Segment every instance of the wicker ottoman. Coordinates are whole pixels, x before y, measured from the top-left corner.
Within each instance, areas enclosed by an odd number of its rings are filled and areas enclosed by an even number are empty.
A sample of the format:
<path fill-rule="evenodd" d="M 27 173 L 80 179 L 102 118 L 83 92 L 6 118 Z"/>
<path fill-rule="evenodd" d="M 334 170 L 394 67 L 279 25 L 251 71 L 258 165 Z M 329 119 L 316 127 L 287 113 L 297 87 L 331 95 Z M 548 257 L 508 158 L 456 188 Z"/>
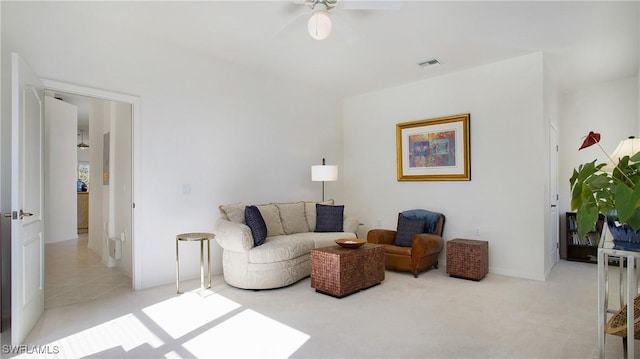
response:
<path fill-rule="evenodd" d="M 355 249 L 350 249 L 334 246 L 311 250 L 311 286 L 318 292 L 341 298 L 380 283 L 385 279 L 385 272 L 384 245 L 366 243 L 362 247 Z"/>
<path fill-rule="evenodd" d="M 446 242 L 447 273 L 451 276 L 479 281 L 488 273 L 488 242 L 479 240 L 461 239 L 457 238 Z"/>

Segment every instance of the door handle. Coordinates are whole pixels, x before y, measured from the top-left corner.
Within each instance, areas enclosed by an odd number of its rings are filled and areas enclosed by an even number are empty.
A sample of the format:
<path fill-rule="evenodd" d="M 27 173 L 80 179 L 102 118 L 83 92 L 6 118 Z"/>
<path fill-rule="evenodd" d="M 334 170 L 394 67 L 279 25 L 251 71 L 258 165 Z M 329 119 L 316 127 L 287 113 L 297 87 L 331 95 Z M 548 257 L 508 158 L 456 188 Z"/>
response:
<path fill-rule="evenodd" d="M 553 208 L 557 207 L 557 205 L 553 204 L 550 206 Z"/>
<path fill-rule="evenodd" d="M 25 218 L 23 217 L 28 217 L 33 216 L 33 213 L 25 212 L 21 209 L 19 213 L 20 220 L 21 219 Z"/>

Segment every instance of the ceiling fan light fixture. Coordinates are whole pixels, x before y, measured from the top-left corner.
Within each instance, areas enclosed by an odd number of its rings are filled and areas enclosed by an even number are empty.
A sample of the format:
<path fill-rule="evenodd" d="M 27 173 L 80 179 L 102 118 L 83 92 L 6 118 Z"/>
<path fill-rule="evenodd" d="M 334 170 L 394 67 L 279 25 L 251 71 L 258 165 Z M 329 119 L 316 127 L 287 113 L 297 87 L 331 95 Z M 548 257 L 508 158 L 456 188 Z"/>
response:
<path fill-rule="evenodd" d="M 328 15 L 327 8 L 325 4 L 319 3 L 314 6 L 313 12 L 308 22 L 308 29 L 309 33 L 313 38 L 317 40 L 321 40 L 325 39 L 330 35 L 332 27 L 331 21 Z"/>
<path fill-rule="evenodd" d="M 81 133 L 81 141 L 77 146 L 78 148 L 82 150 L 90 148 L 89 147 L 89 145 L 85 143 L 84 144 L 83 134 L 84 136 L 84 131 L 80 131 Z"/>

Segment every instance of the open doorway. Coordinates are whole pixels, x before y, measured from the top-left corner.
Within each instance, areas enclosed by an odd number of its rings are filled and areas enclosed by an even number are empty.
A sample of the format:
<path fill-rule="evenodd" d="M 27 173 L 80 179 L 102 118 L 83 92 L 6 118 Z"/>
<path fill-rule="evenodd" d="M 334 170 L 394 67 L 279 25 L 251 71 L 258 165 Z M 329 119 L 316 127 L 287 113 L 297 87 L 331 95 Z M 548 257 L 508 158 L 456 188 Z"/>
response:
<path fill-rule="evenodd" d="M 53 223 L 49 227 L 45 251 L 46 255 L 45 308 L 71 304 L 133 289 L 133 240 L 132 195 L 133 181 L 132 158 L 132 104 L 47 89 L 45 105 L 45 152 L 53 154 L 45 158 L 46 168 L 52 168 L 46 175 L 45 198 L 50 198 L 46 209 Z M 58 111 L 59 108 L 76 108 L 69 114 Z M 60 228 L 62 223 L 67 223 L 66 228 Z"/>

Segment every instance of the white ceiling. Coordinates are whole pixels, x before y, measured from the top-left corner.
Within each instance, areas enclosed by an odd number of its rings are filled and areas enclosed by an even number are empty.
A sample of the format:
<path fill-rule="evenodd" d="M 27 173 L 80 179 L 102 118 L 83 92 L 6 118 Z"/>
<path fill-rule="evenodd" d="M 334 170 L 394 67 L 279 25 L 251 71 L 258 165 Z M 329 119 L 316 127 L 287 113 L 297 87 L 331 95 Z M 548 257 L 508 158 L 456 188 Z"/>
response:
<path fill-rule="evenodd" d="M 337 8 L 332 13 L 334 30 L 328 39 L 321 41 L 311 39 L 306 29 L 308 8 L 289 0 L 277 1 L 117 2 L 77 2 L 71 14 L 65 9 L 65 16 L 82 16 L 97 32 L 102 26 L 106 36 L 116 25 L 118 30 L 175 46 L 176 51 L 192 51 L 257 71 L 292 77 L 306 84 L 327 90 L 340 96 L 348 96 L 440 75 L 537 51 L 544 51 L 551 73 L 556 74 L 561 90 L 570 90 L 580 86 L 637 75 L 639 67 L 639 3 L 635 1 L 612 2 L 574 1 L 517 1 L 497 2 L 475 1 L 402 1 L 398 10 L 350 10 Z M 438 58 L 443 65 L 424 70 L 416 64 L 431 58 Z M 57 16 L 53 5 L 49 14 Z"/>
<path fill-rule="evenodd" d="M 560 76 L 559 81 L 564 90 L 579 85 L 638 74 L 639 51 L 638 2 L 509 1 L 505 2 L 402 1 L 398 10 L 349 10 L 337 8 L 333 13 L 335 30 L 328 39 L 320 41 L 311 38 L 306 29 L 308 8 L 289 0 L 279 1 L 238 1 L 146 3 L 140 2 L 128 5 L 126 14 L 100 13 L 107 16 L 117 15 L 118 24 L 174 44 L 251 68 L 294 77 L 341 95 L 351 95 L 409 82 L 537 51 L 548 53 L 549 64 Z M 421 69 L 416 63 L 436 57 L 444 64 L 431 70 Z"/>

